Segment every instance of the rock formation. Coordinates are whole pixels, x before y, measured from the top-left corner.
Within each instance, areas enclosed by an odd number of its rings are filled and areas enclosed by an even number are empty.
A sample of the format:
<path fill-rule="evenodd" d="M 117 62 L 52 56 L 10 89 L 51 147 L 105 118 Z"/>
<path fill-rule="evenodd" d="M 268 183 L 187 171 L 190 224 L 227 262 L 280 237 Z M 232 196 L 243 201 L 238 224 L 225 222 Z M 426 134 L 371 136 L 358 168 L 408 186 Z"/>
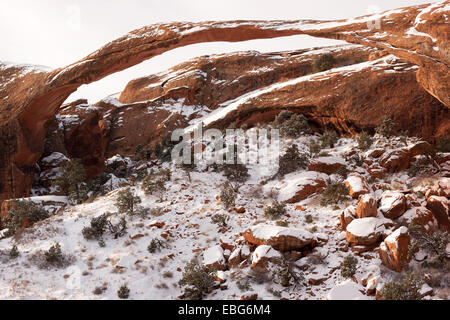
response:
<path fill-rule="evenodd" d="M 50 71 L 28 66 L 0 64 L 0 137 L 0 200 L 29 195 L 36 163 L 44 153 L 47 130 L 63 102 L 80 86 L 96 81 L 174 48 L 201 42 L 224 41 L 242 41 L 302 34 L 343 40 L 370 47 L 382 49 L 408 62 L 403 62 L 392 56 L 383 57 L 373 61 L 310 76 L 302 74 L 278 75 L 280 84 L 274 84 L 225 107 L 231 109 L 226 119 L 219 119 L 222 124 L 234 119 L 237 123 L 245 121 L 251 123 L 266 119 L 269 109 L 274 114 L 281 109 L 290 108 L 313 117 L 319 125 L 332 124 L 340 131 L 353 132 L 358 129 L 371 127 L 377 119 L 376 115 L 389 110 L 391 115 L 421 132 L 413 132 L 430 137 L 448 133 L 448 109 L 450 105 L 449 94 L 449 32 L 447 19 L 449 8 L 449 0 L 436 4 L 415 6 L 350 20 L 328 21 L 301 20 L 295 21 L 243 21 L 157 24 L 136 30 L 110 43 L 83 59 L 66 67 Z M 101 154 L 106 147 L 103 140 L 107 123 L 97 115 L 90 115 L 85 124 L 87 130 L 92 130 L 101 143 L 92 150 L 87 146 L 93 157 L 83 157 L 87 153 L 79 143 L 68 144 L 70 154 L 81 157 L 93 175 L 98 170 Z M 174 90 L 183 79 L 172 79 L 167 93 L 175 98 L 184 97 L 183 89 Z M 82 128 L 76 128 L 65 136 L 71 141 L 91 138 Z M 126 89 L 120 98 L 124 101 L 133 101 L 133 93 Z M 272 84 L 263 82 L 256 89 Z M 153 98 L 162 104 L 161 95 Z M 330 87 L 335 89 L 335 94 L 330 94 Z M 423 90 L 417 85 L 416 78 Z M 142 104 L 142 109 L 149 107 Z"/>

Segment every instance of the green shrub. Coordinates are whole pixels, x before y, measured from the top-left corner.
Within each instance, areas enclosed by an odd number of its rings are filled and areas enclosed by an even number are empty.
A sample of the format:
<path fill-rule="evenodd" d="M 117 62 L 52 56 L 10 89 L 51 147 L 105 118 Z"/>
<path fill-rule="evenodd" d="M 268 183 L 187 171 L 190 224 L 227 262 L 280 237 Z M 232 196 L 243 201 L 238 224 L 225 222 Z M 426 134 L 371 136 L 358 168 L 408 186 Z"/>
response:
<path fill-rule="evenodd" d="M 19 201 L 15 201 L 12 206 L 12 208 L 5 219 L 6 225 L 8 228 L 8 235 L 13 235 L 20 230 L 26 226 L 30 226 L 39 221 L 41 221 L 49 217 L 48 213 L 42 206 L 38 205 L 31 201 L 27 200 L 23 200 Z"/>
<path fill-rule="evenodd" d="M 283 227 L 287 227 L 289 226 L 289 222 L 288 221 L 284 221 L 281 220 L 277 221 L 274 223 L 278 226 Z"/>
<path fill-rule="evenodd" d="M 335 182 L 333 183 L 329 183 L 325 189 L 322 195 L 321 204 L 322 206 L 326 206 L 336 204 L 338 204 L 347 199 L 348 199 L 349 191 L 347 187 L 344 183 L 339 182 Z"/>
<path fill-rule="evenodd" d="M 446 260 L 447 254 L 446 248 L 449 243 L 449 233 L 444 231 L 438 230 L 432 233 L 427 233 L 423 226 L 416 224 L 412 223 L 408 227 L 412 240 L 410 244 L 409 251 L 410 256 L 418 249 L 422 249 L 435 255 L 435 260 L 430 263 L 425 263 L 425 265 L 440 268 L 444 265 Z"/>
<path fill-rule="evenodd" d="M 368 150 L 372 145 L 373 143 L 373 138 L 368 134 L 364 131 L 363 131 L 358 135 L 357 140 L 358 144 L 358 148 L 364 151 Z"/>
<path fill-rule="evenodd" d="M 338 137 L 335 131 L 330 130 L 326 130 L 320 138 L 321 146 L 323 148 L 333 148 L 337 142 L 338 141 Z"/>
<path fill-rule="evenodd" d="M 156 208 L 153 208 L 148 211 L 150 215 L 155 217 L 159 217 L 165 214 L 164 210 L 163 209 L 159 207 L 154 207 Z"/>
<path fill-rule="evenodd" d="M 309 157 L 305 154 L 300 152 L 296 145 L 291 145 L 283 156 L 280 157 L 279 162 L 279 167 L 278 174 L 282 176 L 302 169 L 306 169 L 308 165 L 309 161 Z"/>
<path fill-rule="evenodd" d="M 286 204 L 282 203 L 279 203 L 278 201 L 273 201 L 272 205 L 265 208 L 264 211 L 265 216 L 271 219 L 271 220 L 275 220 L 286 214 Z"/>
<path fill-rule="evenodd" d="M 103 214 L 99 216 L 91 219 L 89 227 L 84 227 L 82 230 L 83 237 L 87 240 L 95 240 L 100 241 L 98 240 L 102 239 L 103 235 L 107 228 L 108 221 L 107 214 Z"/>
<path fill-rule="evenodd" d="M 144 179 L 142 183 L 142 189 L 148 194 L 152 194 L 159 193 L 159 195 L 162 201 L 162 196 L 163 194 L 166 190 L 165 184 L 170 180 L 170 171 L 160 171 L 159 173 L 155 174 L 151 174 L 149 175 L 145 178 Z"/>
<path fill-rule="evenodd" d="M 280 135 L 291 138 L 298 138 L 303 134 L 312 133 L 308 123 L 308 119 L 303 115 L 297 114 L 293 114 L 295 113 L 289 111 L 283 110 L 276 118 L 274 122 L 274 126 L 280 130 Z"/>
<path fill-rule="evenodd" d="M 131 188 L 126 188 L 118 193 L 118 196 L 115 205 L 120 213 L 127 213 L 131 215 L 135 215 L 138 211 L 139 207 L 138 206 L 141 202 L 141 201 L 140 197 L 134 195 L 134 194 L 131 190 Z"/>
<path fill-rule="evenodd" d="M 248 168 L 243 164 L 238 163 L 238 158 L 236 153 L 235 152 L 234 163 L 232 164 L 224 164 L 222 167 L 224 176 L 230 181 L 239 184 L 241 184 L 247 181 L 250 176 L 248 172 Z"/>
<path fill-rule="evenodd" d="M 384 116 L 381 120 L 379 126 L 375 129 L 376 133 L 387 138 L 398 135 L 398 133 L 396 129 L 396 125 L 395 121 L 387 116 Z"/>
<path fill-rule="evenodd" d="M 408 273 L 399 280 L 387 283 L 380 291 L 380 296 L 382 300 L 421 300 L 421 295 L 420 291 L 422 287 L 423 283 L 420 276 Z"/>
<path fill-rule="evenodd" d="M 345 278 L 351 278 L 355 275 L 357 267 L 358 261 L 355 257 L 351 255 L 347 255 L 344 259 L 343 264 L 342 264 L 340 269 L 341 271 L 341 275 Z"/>
<path fill-rule="evenodd" d="M 130 290 L 126 284 L 125 284 L 121 286 L 117 292 L 117 294 L 120 299 L 128 299 L 130 294 Z"/>
<path fill-rule="evenodd" d="M 233 187 L 229 181 L 226 181 L 222 189 L 220 196 L 220 198 L 226 209 L 229 209 L 233 207 L 237 196 L 235 188 Z"/>
<path fill-rule="evenodd" d="M 333 67 L 336 63 L 336 61 L 333 55 L 329 53 L 319 55 L 314 61 L 312 65 L 313 72 L 316 73 L 322 72 L 333 68 Z"/>
<path fill-rule="evenodd" d="M 45 259 L 48 264 L 53 265 L 62 265 L 64 262 L 64 257 L 62 253 L 61 247 L 59 243 L 56 243 L 50 247 L 48 251 L 44 253 Z"/>
<path fill-rule="evenodd" d="M 197 260 L 192 260 L 185 266 L 183 274 L 181 279 L 179 282 L 180 287 L 184 288 L 183 293 L 185 299 L 192 300 L 201 300 L 204 296 L 212 291 L 216 280 L 217 273 L 216 271 L 201 264 Z"/>
<path fill-rule="evenodd" d="M 305 222 L 309 224 L 313 223 L 313 216 L 311 214 L 307 214 L 306 216 L 305 214 Z"/>
<path fill-rule="evenodd" d="M 227 223 L 229 218 L 227 215 L 223 214 L 216 214 L 211 217 L 211 221 L 215 224 L 222 228 L 227 226 Z"/>
<path fill-rule="evenodd" d="M 309 152 L 311 157 L 315 157 L 316 156 L 321 152 L 322 148 L 321 144 L 315 139 L 310 139 L 308 146 L 309 148 Z"/>
<path fill-rule="evenodd" d="M 302 280 L 302 276 L 298 273 L 295 270 L 295 265 L 290 261 L 284 258 L 281 262 L 277 269 L 276 268 L 273 272 L 274 276 L 278 279 L 279 283 L 284 287 L 288 287 L 292 285 L 294 285 L 298 283 Z"/>
<path fill-rule="evenodd" d="M 74 203 L 80 203 L 88 199 L 88 189 L 83 183 L 86 179 L 86 172 L 84 167 L 82 164 L 80 159 L 72 159 L 62 166 L 60 175 L 54 180 L 53 185 L 54 185 L 64 192 L 67 197 Z"/>
<path fill-rule="evenodd" d="M 11 249 L 9 253 L 9 257 L 10 259 L 14 259 L 18 257 L 20 255 L 17 245 L 14 245 Z"/>
<path fill-rule="evenodd" d="M 159 253 L 162 249 L 167 247 L 167 246 L 166 242 L 159 239 L 152 239 L 152 240 L 147 248 L 148 252 L 150 253 L 154 253 L 157 251 L 159 251 Z"/>

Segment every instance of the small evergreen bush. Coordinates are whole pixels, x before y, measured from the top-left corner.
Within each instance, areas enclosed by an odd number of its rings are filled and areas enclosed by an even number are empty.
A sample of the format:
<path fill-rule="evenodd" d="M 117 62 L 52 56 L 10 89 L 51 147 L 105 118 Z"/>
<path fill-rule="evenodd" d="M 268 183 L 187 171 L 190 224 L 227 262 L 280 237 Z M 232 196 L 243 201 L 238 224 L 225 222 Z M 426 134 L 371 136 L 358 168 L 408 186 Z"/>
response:
<path fill-rule="evenodd" d="M 222 189 L 220 196 L 220 198 L 226 209 L 229 209 L 233 207 L 236 199 L 237 195 L 235 188 L 233 187 L 229 181 L 226 181 Z"/>
<path fill-rule="evenodd" d="M 321 204 L 323 206 L 338 204 L 347 199 L 348 199 L 349 191 L 347 187 L 344 183 L 339 182 L 335 182 L 333 183 L 329 183 L 325 189 L 322 195 Z"/>
<path fill-rule="evenodd" d="M 200 300 L 208 293 L 212 292 L 216 279 L 217 273 L 216 271 L 201 264 L 195 260 L 191 260 L 185 267 L 179 285 L 184 288 L 183 293 L 185 299 L 192 300 Z"/>
<path fill-rule="evenodd" d="M 341 275 L 345 278 L 351 278 L 355 275 L 357 267 L 358 261 L 355 257 L 351 255 L 347 255 L 344 259 L 343 263 L 340 270 L 341 270 Z"/>
<path fill-rule="evenodd" d="M 327 53 L 319 56 L 315 59 L 312 65 L 313 72 L 316 73 L 326 71 L 333 68 L 333 67 L 336 63 L 336 61 L 333 55 L 329 53 Z"/>
<path fill-rule="evenodd" d="M 275 220 L 286 214 L 286 206 L 284 203 L 280 203 L 277 201 L 273 201 L 272 205 L 265 208 L 264 211 L 265 216 L 271 219 L 271 220 Z"/>
<path fill-rule="evenodd" d="M 306 169 L 309 163 L 309 157 L 305 153 L 301 153 L 296 145 L 291 145 L 283 156 L 280 157 L 279 162 L 279 167 L 278 174 L 282 176 L 302 169 Z"/>

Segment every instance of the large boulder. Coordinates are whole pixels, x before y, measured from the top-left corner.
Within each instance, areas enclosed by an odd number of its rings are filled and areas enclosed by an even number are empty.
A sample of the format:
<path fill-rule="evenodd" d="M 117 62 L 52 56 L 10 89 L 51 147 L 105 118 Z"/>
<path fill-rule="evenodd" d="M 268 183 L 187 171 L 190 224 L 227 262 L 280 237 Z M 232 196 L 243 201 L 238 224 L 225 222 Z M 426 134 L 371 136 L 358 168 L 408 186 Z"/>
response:
<path fill-rule="evenodd" d="M 308 166 L 308 170 L 312 171 L 321 172 L 330 175 L 334 173 L 340 169 L 341 168 L 346 166 L 346 163 L 344 159 L 336 157 L 320 157 L 311 160 Z"/>
<path fill-rule="evenodd" d="M 355 245 L 370 246 L 381 240 L 382 235 L 385 230 L 384 226 L 384 222 L 378 218 L 370 217 L 368 218 L 354 219 L 347 227 L 346 230 L 346 238 L 348 243 Z"/>
<path fill-rule="evenodd" d="M 385 168 L 388 172 L 392 173 L 407 169 L 410 165 L 411 156 L 407 148 L 399 148 L 386 153 L 382 156 L 379 160 L 380 165 Z"/>
<path fill-rule="evenodd" d="M 349 190 L 350 196 L 355 199 L 358 199 L 360 195 L 367 194 L 369 194 L 371 191 L 370 187 L 366 180 L 363 176 L 359 175 L 350 175 L 345 181 L 345 183 Z"/>
<path fill-rule="evenodd" d="M 375 217 L 377 216 L 377 207 L 378 205 L 374 195 L 372 194 L 364 194 L 359 197 L 359 201 L 357 206 L 356 209 L 356 214 L 358 218 Z"/>
<path fill-rule="evenodd" d="M 293 203 L 301 201 L 308 198 L 310 196 L 318 193 L 322 191 L 326 186 L 325 175 L 315 172 L 304 172 L 302 173 L 296 174 L 288 179 L 285 179 L 278 187 L 279 191 L 278 201 L 288 203 Z"/>
<path fill-rule="evenodd" d="M 437 221 L 431 211 L 424 207 L 413 207 L 407 211 L 397 220 L 402 224 L 407 226 L 412 223 L 422 226 L 426 231 L 430 231 L 434 229 L 437 225 Z"/>
<path fill-rule="evenodd" d="M 243 236 L 248 243 L 259 246 L 262 245 L 268 245 L 279 251 L 283 252 L 300 249 L 315 242 L 315 238 L 313 234 L 303 229 L 291 228 L 269 225 L 257 225 L 250 228 L 243 233 Z"/>
<path fill-rule="evenodd" d="M 390 269 L 399 272 L 401 272 L 403 268 L 409 261 L 408 254 L 410 242 L 410 237 L 408 233 L 408 229 L 405 227 L 400 227 L 385 239 L 380 245 L 379 251 L 380 257 L 384 265 Z"/>
<path fill-rule="evenodd" d="M 438 222 L 439 227 L 444 230 L 450 231 L 450 221 L 449 217 L 450 213 L 450 203 L 449 199 L 445 197 L 435 196 L 431 196 L 427 198 L 427 208 L 431 211 Z"/>
<path fill-rule="evenodd" d="M 379 209 L 383 215 L 387 218 L 392 219 L 396 219 L 402 215 L 406 211 L 407 207 L 407 201 L 405 196 L 403 193 L 392 191 L 385 191 L 382 195 Z"/>

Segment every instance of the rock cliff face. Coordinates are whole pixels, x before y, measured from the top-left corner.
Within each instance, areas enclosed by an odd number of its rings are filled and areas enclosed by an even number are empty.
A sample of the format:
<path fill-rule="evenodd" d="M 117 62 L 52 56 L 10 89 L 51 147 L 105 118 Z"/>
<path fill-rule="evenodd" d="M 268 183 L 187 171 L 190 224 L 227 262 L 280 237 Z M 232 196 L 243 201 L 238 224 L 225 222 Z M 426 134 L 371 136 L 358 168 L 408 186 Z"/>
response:
<path fill-rule="evenodd" d="M 443 106 L 449 107 L 449 33 L 448 22 L 449 0 L 437 4 L 416 6 L 350 20 L 332 21 L 301 20 L 297 21 L 244 21 L 158 24 L 136 30 L 110 43 L 83 59 L 67 67 L 51 71 L 29 66 L 0 64 L 0 139 L 0 200 L 28 195 L 31 185 L 36 163 L 44 152 L 48 129 L 61 105 L 79 86 L 93 82 L 175 48 L 201 42 L 224 41 L 241 41 L 301 34 L 338 39 L 384 50 L 418 67 L 417 71 L 410 65 L 390 57 L 353 67 L 316 75 L 307 81 L 299 63 L 290 73 L 268 73 L 260 83 L 251 82 L 246 88 L 244 79 L 235 86 L 244 89 L 228 88 L 237 98 L 249 91 L 253 94 L 225 107 L 233 111 L 224 118 L 209 119 L 210 123 L 230 120 L 229 115 L 238 117 L 237 122 L 249 122 L 262 121 L 287 107 L 312 116 L 319 125 L 331 123 L 343 132 L 372 126 L 368 118 L 364 123 L 355 123 L 356 113 L 355 104 L 359 101 L 368 101 L 361 106 L 364 116 L 374 115 L 376 111 L 368 110 L 376 105 L 383 110 L 394 108 L 392 115 L 413 125 L 425 124 L 423 136 L 447 133 L 449 128 L 440 126 L 448 111 Z M 97 171 L 102 153 L 114 153 L 115 146 L 109 141 L 121 141 L 120 129 L 116 128 L 116 135 L 105 143 L 109 125 L 103 114 L 89 111 L 82 125 L 64 133 L 65 145 L 69 154 L 82 157 L 84 163 L 93 174 Z M 201 97 L 193 95 L 203 82 L 201 73 L 190 75 L 191 87 L 182 88 L 183 77 L 166 82 L 161 88 L 142 90 L 142 83 L 156 84 L 158 80 L 141 79 L 140 83 L 131 83 L 119 99 L 127 104 L 141 97 L 148 97 L 163 109 L 168 107 L 163 104 L 170 95 L 175 100 L 185 99 L 188 105 L 199 103 L 213 108 L 229 100 L 230 93 L 220 96 L 219 85 L 210 87 L 212 95 L 206 92 Z M 100 143 L 93 147 L 88 142 L 78 143 L 83 140 L 90 139 L 93 134 Z M 340 87 L 339 95 L 330 93 L 330 88 Z M 115 108 L 109 114 L 121 118 Z M 259 92 L 254 91 L 269 85 L 273 86 Z M 150 105 L 141 103 L 142 110 Z M 83 156 L 91 152 L 92 158 Z M 415 78 L 424 89 L 418 87 Z M 427 92 L 439 100 L 442 104 L 430 96 Z M 254 68 L 258 63 L 248 64 Z M 277 86 L 274 81 L 282 82 Z M 152 118 L 155 124 L 160 122 Z"/>

